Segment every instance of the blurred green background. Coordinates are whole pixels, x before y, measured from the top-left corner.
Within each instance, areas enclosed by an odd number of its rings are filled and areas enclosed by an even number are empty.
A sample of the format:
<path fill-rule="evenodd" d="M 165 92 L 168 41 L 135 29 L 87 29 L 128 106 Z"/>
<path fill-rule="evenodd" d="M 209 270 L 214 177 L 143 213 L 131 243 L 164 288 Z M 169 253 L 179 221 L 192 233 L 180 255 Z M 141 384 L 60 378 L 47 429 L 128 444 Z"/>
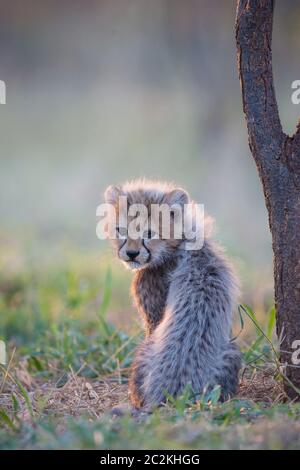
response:
<path fill-rule="evenodd" d="M 88 297 L 95 297 L 103 284 L 107 267 L 111 264 L 113 273 L 111 317 L 125 327 L 135 321 L 128 290 L 131 274 L 125 271 L 112 256 L 106 243 L 96 239 L 96 208 L 107 185 L 142 176 L 173 180 L 183 187 L 217 219 L 217 238 L 222 241 L 235 261 L 242 283 L 242 300 L 259 313 L 265 311 L 272 302 L 272 262 L 271 243 L 263 197 L 255 166 L 249 152 L 236 65 L 234 29 L 235 1 L 219 0 L 178 0 L 18 1 L 0 1 L 0 77 L 7 85 L 7 105 L 0 105 L 0 136 L 1 295 L 12 297 L 8 317 L 15 308 L 19 319 L 23 300 L 37 295 L 34 278 L 50 289 L 54 316 L 60 313 L 61 292 L 65 293 L 71 286 L 59 281 L 58 273 L 72 273 L 71 285 L 76 293 L 92 285 Z M 298 107 L 291 103 L 291 82 L 300 78 L 298 54 L 300 43 L 299 25 L 300 3 L 292 0 L 277 1 L 273 45 L 275 83 L 284 130 L 292 134 L 299 114 Z"/>

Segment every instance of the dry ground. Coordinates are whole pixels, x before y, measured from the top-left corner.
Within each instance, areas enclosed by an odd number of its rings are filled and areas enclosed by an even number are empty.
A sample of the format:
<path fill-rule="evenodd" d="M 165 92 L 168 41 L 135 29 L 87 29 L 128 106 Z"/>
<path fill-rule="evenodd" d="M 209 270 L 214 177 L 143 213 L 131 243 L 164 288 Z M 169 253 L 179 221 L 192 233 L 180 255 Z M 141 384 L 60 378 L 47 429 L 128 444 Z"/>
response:
<path fill-rule="evenodd" d="M 111 376 L 101 379 L 93 380 L 84 378 L 72 373 L 65 377 L 65 384 L 61 386 L 61 381 L 44 381 L 32 377 L 25 368 L 21 367 L 15 371 L 18 378 L 27 391 L 34 413 L 52 414 L 58 417 L 69 416 L 77 417 L 83 414 L 98 419 L 116 405 L 128 402 L 128 385 L 120 382 L 120 377 Z M 275 379 L 273 368 L 257 371 L 251 375 L 247 370 L 242 375 L 237 399 L 245 399 L 268 406 L 287 401 L 281 382 Z M 0 396 L 1 406 L 8 411 L 12 411 L 13 404 L 11 398 L 13 392 L 17 396 L 20 406 L 19 414 L 23 421 L 29 418 L 28 405 L 24 396 L 20 393 L 18 385 L 7 376 Z"/>

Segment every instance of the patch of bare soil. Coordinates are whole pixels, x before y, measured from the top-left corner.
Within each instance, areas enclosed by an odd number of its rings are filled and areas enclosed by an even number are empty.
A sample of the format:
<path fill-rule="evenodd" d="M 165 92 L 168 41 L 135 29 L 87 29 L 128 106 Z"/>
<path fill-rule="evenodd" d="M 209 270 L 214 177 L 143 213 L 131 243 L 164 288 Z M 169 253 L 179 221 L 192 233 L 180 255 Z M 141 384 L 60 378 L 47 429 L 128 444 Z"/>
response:
<path fill-rule="evenodd" d="M 51 384 L 43 384 L 35 393 L 35 400 L 46 399 L 44 413 L 67 414 L 74 416 L 78 416 L 82 414 L 88 414 L 92 417 L 99 418 L 105 412 L 119 404 L 127 401 L 127 385 L 118 383 L 109 379 L 89 381 L 81 377 L 71 377 L 63 387 L 57 388 Z"/>
<path fill-rule="evenodd" d="M 87 415 L 93 418 L 100 418 L 103 413 L 118 405 L 127 401 L 127 385 L 119 383 L 116 378 L 111 377 L 95 380 L 88 379 L 71 374 L 69 375 L 65 384 L 61 386 L 54 382 L 34 379 L 30 376 L 18 371 L 16 375 L 26 391 L 27 398 L 31 401 L 28 407 L 28 401 L 16 383 L 8 377 L 0 395 L 0 406 L 9 412 L 13 412 L 14 404 L 12 398 L 12 393 L 16 397 L 19 405 L 18 414 L 19 418 L 23 420 L 30 420 L 30 406 L 34 413 L 53 415 L 58 417 Z"/>
<path fill-rule="evenodd" d="M 255 402 L 265 403 L 267 405 L 271 405 L 288 400 L 283 388 L 283 382 L 276 378 L 276 369 L 273 367 L 269 367 L 261 370 L 256 370 L 251 373 L 249 370 L 245 370 L 242 376 L 239 387 L 238 398 L 253 400 Z"/>

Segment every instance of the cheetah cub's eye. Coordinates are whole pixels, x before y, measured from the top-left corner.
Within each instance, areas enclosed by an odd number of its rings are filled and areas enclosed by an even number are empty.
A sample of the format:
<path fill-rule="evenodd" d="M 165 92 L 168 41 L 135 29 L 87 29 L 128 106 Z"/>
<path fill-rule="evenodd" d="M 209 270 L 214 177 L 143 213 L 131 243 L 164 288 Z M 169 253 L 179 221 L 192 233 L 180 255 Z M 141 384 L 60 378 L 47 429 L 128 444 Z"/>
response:
<path fill-rule="evenodd" d="M 127 229 L 125 227 L 121 227 L 117 226 L 116 229 L 117 237 L 120 238 L 127 238 Z"/>

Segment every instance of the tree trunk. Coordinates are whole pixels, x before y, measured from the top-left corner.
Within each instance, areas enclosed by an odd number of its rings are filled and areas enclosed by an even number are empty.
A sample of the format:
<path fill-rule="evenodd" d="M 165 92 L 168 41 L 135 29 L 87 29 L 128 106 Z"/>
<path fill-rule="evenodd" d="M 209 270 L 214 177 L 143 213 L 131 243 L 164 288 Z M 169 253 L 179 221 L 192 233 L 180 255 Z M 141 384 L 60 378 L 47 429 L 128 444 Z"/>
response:
<path fill-rule="evenodd" d="M 236 35 L 238 68 L 242 92 L 243 106 L 247 124 L 250 149 L 255 160 L 263 187 L 269 218 L 269 224 L 272 236 L 274 259 L 274 279 L 277 334 L 280 340 L 280 357 L 286 376 L 285 389 L 290 398 L 300 398 L 295 388 L 300 389 L 300 367 L 292 363 L 292 355 L 296 346 L 295 340 L 300 340 L 300 144 L 300 122 L 293 137 L 287 135 L 282 131 L 276 100 L 273 82 L 271 46 L 274 0 L 238 0 L 236 21 Z"/>

